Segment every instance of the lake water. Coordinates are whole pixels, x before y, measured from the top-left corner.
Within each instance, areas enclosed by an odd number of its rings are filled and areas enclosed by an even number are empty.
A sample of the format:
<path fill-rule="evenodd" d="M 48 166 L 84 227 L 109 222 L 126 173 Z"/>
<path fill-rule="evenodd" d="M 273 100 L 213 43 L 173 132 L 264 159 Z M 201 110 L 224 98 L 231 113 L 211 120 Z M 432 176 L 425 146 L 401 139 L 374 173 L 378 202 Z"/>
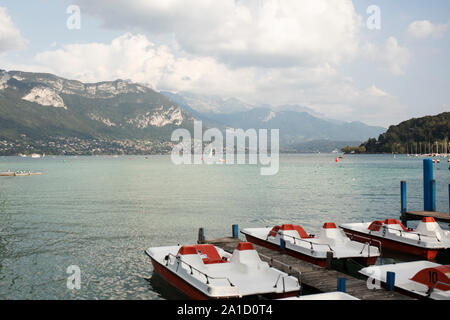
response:
<path fill-rule="evenodd" d="M 326 220 L 338 223 L 399 217 L 400 203 L 400 180 L 407 180 L 408 210 L 422 210 L 422 159 L 387 155 L 352 155 L 335 164 L 335 154 L 315 155 L 281 155 L 279 174 L 272 176 L 261 176 L 257 165 L 173 165 L 169 156 L 126 156 L 115 158 L 111 156 L 89 157 L 47 157 L 39 159 L 11 157 L 0 157 L 0 171 L 15 170 L 42 171 L 42 176 L 20 177 L 0 177 L 0 299 L 161 299 L 146 279 L 152 275 L 152 266 L 144 251 L 147 247 L 178 244 L 192 244 L 196 242 L 199 227 L 205 227 L 207 239 L 231 235 L 231 224 L 239 224 L 241 229 L 247 227 L 270 226 L 281 223 L 300 223 L 308 232 L 315 233 Z M 450 173 L 446 160 L 441 160 L 434 172 L 437 183 L 437 210 L 445 212 L 449 211 L 448 188 Z M 66 288 L 67 268 L 75 264 L 81 268 L 81 290 L 70 290 Z"/>

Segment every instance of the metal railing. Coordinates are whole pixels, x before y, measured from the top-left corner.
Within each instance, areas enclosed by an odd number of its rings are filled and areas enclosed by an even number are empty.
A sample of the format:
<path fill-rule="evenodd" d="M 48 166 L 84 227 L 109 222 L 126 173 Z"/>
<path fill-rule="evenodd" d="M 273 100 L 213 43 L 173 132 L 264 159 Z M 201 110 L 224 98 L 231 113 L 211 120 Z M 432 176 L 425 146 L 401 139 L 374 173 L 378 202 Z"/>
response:
<path fill-rule="evenodd" d="M 361 254 L 362 254 L 367 244 L 368 248 L 368 257 L 370 257 L 370 247 L 372 246 L 372 242 L 376 242 L 378 244 L 377 248 L 378 247 L 380 255 L 381 257 L 382 252 L 382 248 L 381 241 L 367 237 L 364 236 L 351 234 L 345 233 L 352 241 L 355 237 L 366 240 L 369 242 L 365 242 L 360 253 Z"/>
<path fill-rule="evenodd" d="M 435 234 L 434 236 L 417 233 L 418 232 L 407 231 L 400 229 L 391 228 L 381 224 L 376 224 L 373 226 L 378 226 L 384 229 L 385 230 L 391 230 L 399 232 L 399 234 L 402 238 L 404 233 L 407 234 L 413 234 L 418 236 L 418 242 L 420 243 L 422 237 L 437 238 L 435 239 L 439 242 L 441 242 L 437 236 Z M 371 230 L 370 229 L 369 234 L 371 234 L 373 230 Z M 383 233 L 383 236 L 385 236 L 385 233 Z"/>
<path fill-rule="evenodd" d="M 166 262 L 166 266 L 168 266 L 170 262 L 170 257 L 174 257 L 177 263 L 178 263 L 176 271 L 178 274 L 178 271 L 180 264 L 184 264 L 190 268 L 190 273 L 192 276 L 194 270 L 205 277 L 206 281 L 206 284 L 209 284 L 209 279 L 216 280 L 227 280 L 231 287 L 234 287 L 234 284 L 230 281 L 228 277 L 213 277 L 201 271 L 190 264 L 182 260 L 180 256 L 169 253 L 165 258 Z M 287 292 L 286 291 L 285 282 L 285 278 L 292 275 L 288 272 L 286 276 L 280 273 L 273 287 L 277 289 L 280 279 L 282 279 L 283 289 L 283 293 Z M 301 273 L 298 271 L 297 280 L 299 288 L 301 288 Z M 292 271 L 292 267 L 279 261 L 276 263 L 282 264 L 290 268 L 288 269 Z M 273 262 L 273 258 L 270 258 L 261 254 L 259 255 L 271 260 L 272 264 L 270 266 L 272 267 Z"/>
<path fill-rule="evenodd" d="M 448 286 L 450 289 L 450 284 L 445 283 L 440 281 L 436 281 L 433 286 L 433 287 L 429 289 L 427 295 L 430 296 L 435 289 L 436 289 L 437 285 L 441 285 Z"/>
<path fill-rule="evenodd" d="M 284 275 L 280 273 L 276 281 L 274 286 L 272 287 L 276 288 L 278 287 L 278 283 L 281 277 L 282 280 L 283 288 L 283 293 L 285 293 L 286 292 L 285 287 L 285 277 L 287 276 L 282 276 Z"/>
<path fill-rule="evenodd" d="M 259 256 L 264 258 L 269 261 L 270 261 L 269 264 L 270 267 L 273 267 L 274 263 L 275 262 L 280 265 L 285 266 L 283 267 L 288 268 L 287 276 L 293 276 L 294 274 L 292 267 L 292 266 L 282 262 L 278 260 L 274 260 L 273 257 L 270 257 L 263 254 L 259 253 Z M 296 275 L 299 288 L 301 289 L 302 282 L 301 279 L 301 272 L 297 270 L 297 271 Z M 280 276 L 282 276 L 282 274 L 280 274 L 274 286 L 274 288 L 276 288 L 278 284 Z M 283 279 L 283 289 L 284 287 L 284 277 Z"/>
<path fill-rule="evenodd" d="M 311 246 L 310 250 L 314 250 L 314 245 L 319 246 L 326 246 L 331 250 L 329 251 L 334 251 L 329 244 L 316 243 L 311 241 L 300 238 L 297 238 L 297 237 L 285 234 L 283 234 L 280 232 L 277 233 L 281 236 L 292 238 L 294 240 L 294 244 L 296 244 L 296 240 L 301 241 L 309 243 Z"/>
<path fill-rule="evenodd" d="M 176 269 L 176 273 L 178 273 L 178 270 L 180 266 L 180 264 L 184 264 L 190 268 L 190 273 L 191 275 L 195 274 L 193 272 L 194 270 L 205 277 L 206 281 L 206 284 L 210 284 L 209 280 L 227 280 L 231 287 L 234 287 L 234 284 L 230 281 L 228 277 L 214 277 L 209 275 L 202 271 L 201 271 L 190 264 L 182 260 L 180 256 L 169 253 L 165 258 L 166 262 L 166 266 L 168 266 L 170 262 L 171 264 L 170 257 L 174 257 L 176 261 L 178 264 Z"/>

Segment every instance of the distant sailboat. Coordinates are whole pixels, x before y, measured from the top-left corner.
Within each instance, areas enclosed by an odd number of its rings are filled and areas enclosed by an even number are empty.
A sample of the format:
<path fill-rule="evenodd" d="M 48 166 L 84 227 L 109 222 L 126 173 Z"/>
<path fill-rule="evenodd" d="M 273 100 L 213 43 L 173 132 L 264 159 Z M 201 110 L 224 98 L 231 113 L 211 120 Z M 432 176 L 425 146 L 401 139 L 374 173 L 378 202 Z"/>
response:
<path fill-rule="evenodd" d="M 214 160 L 214 158 L 216 154 L 216 150 L 212 148 L 211 147 L 208 157 L 208 159 L 213 160 Z M 222 158 L 220 159 L 214 163 L 218 164 L 222 164 L 226 163 L 226 160 Z M 203 158 L 202 159 L 203 161 Z"/>

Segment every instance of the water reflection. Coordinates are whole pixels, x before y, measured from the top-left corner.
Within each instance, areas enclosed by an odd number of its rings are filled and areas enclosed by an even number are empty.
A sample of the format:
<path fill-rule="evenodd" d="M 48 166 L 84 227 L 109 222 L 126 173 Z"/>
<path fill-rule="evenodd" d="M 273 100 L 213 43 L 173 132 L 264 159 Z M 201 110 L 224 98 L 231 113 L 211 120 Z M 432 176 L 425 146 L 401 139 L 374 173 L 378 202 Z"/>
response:
<path fill-rule="evenodd" d="M 8 232 L 8 228 L 10 221 L 10 217 L 7 213 L 7 201 L 6 194 L 3 189 L 0 189 L 0 222 L 1 220 L 0 227 L 0 276 L 2 273 L 3 265 L 3 261 L 6 255 L 8 236 L 7 237 Z"/>
<path fill-rule="evenodd" d="M 153 273 L 151 277 L 152 278 L 147 279 L 149 282 L 151 286 L 153 291 L 159 295 L 161 299 L 174 300 L 184 300 L 189 298 L 183 294 L 178 290 L 165 281 L 158 273 L 154 272 Z"/>

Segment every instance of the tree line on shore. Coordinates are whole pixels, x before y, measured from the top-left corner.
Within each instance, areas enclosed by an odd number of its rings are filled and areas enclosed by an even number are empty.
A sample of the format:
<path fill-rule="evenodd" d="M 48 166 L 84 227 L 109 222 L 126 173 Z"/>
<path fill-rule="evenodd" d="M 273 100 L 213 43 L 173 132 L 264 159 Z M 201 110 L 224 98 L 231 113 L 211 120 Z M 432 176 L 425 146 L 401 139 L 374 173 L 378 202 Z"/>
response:
<path fill-rule="evenodd" d="M 413 118 L 397 125 L 393 125 L 384 133 L 379 135 L 378 139 L 372 138 L 358 146 L 346 146 L 340 150 L 345 153 L 392 153 L 415 154 L 425 154 L 448 153 L 450 150 L 449 142 L 450 126 L 450 112 L 446 112 L 433 116 L 428 116 L 420 118 Z"/>

